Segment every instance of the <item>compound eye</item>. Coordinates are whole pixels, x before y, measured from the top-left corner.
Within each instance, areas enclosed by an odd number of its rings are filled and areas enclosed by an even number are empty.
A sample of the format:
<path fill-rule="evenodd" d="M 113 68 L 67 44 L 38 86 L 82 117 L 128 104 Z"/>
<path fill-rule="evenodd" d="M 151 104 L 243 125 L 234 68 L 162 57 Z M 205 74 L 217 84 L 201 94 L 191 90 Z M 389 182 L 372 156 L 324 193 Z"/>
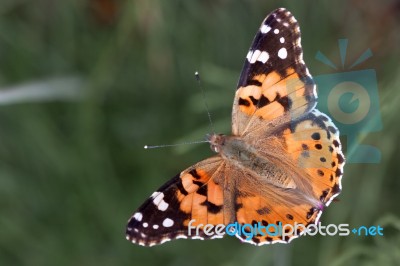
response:
<path fill-rule="evenodd" d="M 215 145 L 211 145 L 211 150 L 212 150 L 217 153 L 221 152 L 220 151 L 219 146 Z"/>

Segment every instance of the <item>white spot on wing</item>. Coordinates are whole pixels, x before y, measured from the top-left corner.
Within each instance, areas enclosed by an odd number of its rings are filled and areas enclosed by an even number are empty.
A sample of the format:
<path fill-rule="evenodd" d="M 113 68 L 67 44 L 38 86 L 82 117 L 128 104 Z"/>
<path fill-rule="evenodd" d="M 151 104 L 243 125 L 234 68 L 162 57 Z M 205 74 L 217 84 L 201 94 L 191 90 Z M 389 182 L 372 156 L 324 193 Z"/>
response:
<path fill-rule="evenodd" d="M 252 64 L 256 62 L 258 58 L 261 53 L 261 51 L 259 50 L 255 50 L 253 54 L 252 55 L 251 60 L 249 62 Z"/>
<path fill-rule="evenodd" d="M 260 29 L 261 33 L 265 34 L 269 32 L 271 29 L 271 27 L 267 25 L 263 24 Z"/>
<path fill-rule="evenodd" d="M 276 34 L 280 33 L 279 32 L 279 29 L 275 29 L 274 32 Z"/>
<path fill-rule="evenodd" d="M 140 222 L 141 221 L 143 217 L 142 213 L 138 212 L 134 214 L 133 217 L 135 219 Z"/>
<path fill-rule="evenodd" d="M 174 224 L 173 220 L 169 219 L 171 218 L 168 218 L 164 219 L 164 220 L 162 224 L 164 227 L 170 227 Z"/>
<path fill-rule="evenodd" d="M 284 37 L 281 37 L 280 40 L 281 43 L 284 43 L 285 41 Z"/>
<path fill-rule="evenodd" d="M 162 202 L 158 205 L 158 209 L 161 211 L 164 211 L 168 208 L 169 204 L 164 201 L 160 201 Z"/>
<path fill-rule="evenodd" d="M 262 51 L 260 55 L 257 60 L 258 61 L 259 61 L 265 64 L 268 60 L 269 58 L 269 54 L 267 52 L 263 51 L 263 53 Z"/>
<path fill-rule="evenodd" d="M 155 224 L 153 225 L 153 229 L 158 229 L 159 227 L 159 225 Z"/>
<path fill-rule="evenodd" d="M 148 227 L 148 223 L 144 222 L 146 223 L 143 223 L 143 227 L 147 228 Z"/>
<path fill-rule="evenodd" d="M 166 238 L 164 240 L 163 238 L 161 242 L 160 240 L 160 244 L 162 244 L 171 240 L 172 239 Z"/>
<path fill-rule="evenodd" d="M 165 211 L 168 207 L 170 205 L 163 200 L 164 196 L 164 193 L 159 193 L 153 200 L 154 205 L 156 205 L 158 209 L 158 210 L 163 211 Z"/>
<path fill-rule="evenodd" d="M 246 57 L 249 62 L 250 62 L 253 52 L 254 51 L 250 50 L 247 55 Z"/>
<path fill-rule="evenodd" d="M 158 205 L 163 199 L 164 195 L 165 194 L 161 193 L 159 194 L 153 199 L 153 203 L 156 205 Z"/>
<path fill-rule="evenodd" d="M 278 56 L 282 59 L 286 59 L 287 55 L 287 51 L 286 48 L 281 48 L 278 52 Z"/>

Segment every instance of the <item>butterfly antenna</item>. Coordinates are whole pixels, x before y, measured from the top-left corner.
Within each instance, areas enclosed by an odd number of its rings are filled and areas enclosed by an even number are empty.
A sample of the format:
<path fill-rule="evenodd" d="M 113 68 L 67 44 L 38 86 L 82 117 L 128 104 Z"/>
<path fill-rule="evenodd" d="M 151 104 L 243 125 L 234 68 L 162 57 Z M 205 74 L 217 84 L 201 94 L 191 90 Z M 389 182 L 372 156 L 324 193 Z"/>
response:
<path fill-rule="evenodd" d="M 164 148 L 162 147 L 173 147 L 183 145 L 196 144 L 209 142 L 206 140 L 202 140 L 200 141 L 196 141 L 186 142 L 175 144 L 158 145 L 145 145 L 144 148 L 145 149 Z"/>
<path fill-rule="evenodd" d="M 214 129 L 210 111 L 209 112 L 209 107 L 207 102 L 206 99 L 205 91 L 202 85 L 200 76 L 198 72 L 196 70 L 195 75 L 196 79 L 198 83 L 200 90 L 201 88 L 204 105 L 208 116 L 210 127 L 211 132 L 214 133 Z M 145 144 L 144 149 L 151 149 L 169 147 L 174 147 L 184 145 L 207 143 L 210 141 L 208 140 L 200 140 L 198 141 L 193 141 L 180 143 L 174 144 L 153 145 L 146 145 Z"/>
<path fill-rule="evenodd" d="M 198 83 L 200 90 L 201 88 L 203 100 L 204 104 L 208 117 L 210 125 L 210 129 L 212 133 L 215 133 L 213 124 L 210 111 L 209 112 L 209 107 L 206 99 L 205 90 L 202 85 L 200 76 L 197 70 L 195 73 L 195 76 Z"/>

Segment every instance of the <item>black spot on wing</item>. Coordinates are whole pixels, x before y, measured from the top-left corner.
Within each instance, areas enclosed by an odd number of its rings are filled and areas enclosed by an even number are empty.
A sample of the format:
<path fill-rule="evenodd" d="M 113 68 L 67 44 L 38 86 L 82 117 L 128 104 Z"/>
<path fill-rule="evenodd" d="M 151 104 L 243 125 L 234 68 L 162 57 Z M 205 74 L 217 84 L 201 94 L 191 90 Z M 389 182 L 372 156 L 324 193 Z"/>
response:
<path fill-rule="evenodd" d="M 332 193 L 335 194 L 339 193 L 340 191 L 341 193 L 341 190 L 338 184 L 335 184 L 332 189 Z"/>
<path fill-rule="evenodd" d="M 270 102 L 268 98 L 263 95 L 262 95 L 260 99 L 258 104 L 258 108 L 261 108 L 269 104 L 270 104 Z"/>
<path fill-rule="evenodd" d="M 332 142 L 335 147 L 339 147 L 340 146 L 338 141 L 337 140 L 333 140 L 333 142 Z"/>
<path fill-rule="evenodd" d="M 342 172 L 338 167 L 335 172 L 336 176 L 338 176 L 338 177 L 342 175 Z"/>
<path fill-rule="evenodd" d="M 262 83 L 259 81 L 255 79 L 252 79 L 248 81 L 247 83 L 248 87 L 250 85 L 252 85 L 260 87 L 262 86 Z"/>
<path fill-rule="evenodd" d="M 193 170 L 189 171 L 190 176 L 191 175 L 196 179 L 200 179 L 201 177 L 197 172 L 197 170 L 195 169 L 191 169 Z"/>
<path fill-rule="evenodd" d="M 341 165 L 344 161 L 344 158 L 339 152 L 337 155 L 338 161 Z"/>
<path fill-rule="evenodd" d="M 328 130 L 334 134 L 338 131 L 337 130 L 336 128 L 332 126 L 328 126 Z"/>
<path fill-rule="evenodd" d="M 197 191 L 196 193 L 200 195 L 207 196 L 208 186 L 206 185 L 202 185 Z"/>
<path fill-rule="evenodd" d="M 293 218 L 293 215 L 289 214 L 286 214 L 286 216 L 289 220 L 293 220 L 294 216 Z"/>
<path fill-rule="evenodd" d="M 320 199 L 323 203 L 325 200 L 325 199 L 329 192 L 329 189 L 325 189 L 327 190 L 324 190 L 320 197 Z"/>
<path fill-rule="evenodd" d="M 249 96 L 249 98 L 252 102 L 254 106 L 258 106 L 257 105 L 259 101 L 260 100 L 255 99 L 253 96 Z"/>
<path fill-rule="evenodd" d="M 247 106 L 247 107 L 250 106 L 250 102 L 249 101 L 245 99 L 239 98 L 238 104 L 240 105 Z"/>
<path fill-rule="evenodd" d="M 222 208 L 222 205 L 217 205 L 207 200 L 200 204 L 203 206 L 206 206 L 208 211 L 209 212 L 213 214 L 217 214 L 217 213 L 221 212 Z"/>
<path fill-rule="evenodd" d="M 285 111 L 286 111 L 290 110 L 292 105 L 292 101 L 290 100 L 288 96 L 286 96 L 280 97 L 282 96 L 278 93 L 275 100 L 276 101 L 282 105 Z"/>
<path fill-rule="evenodd" d="M 202 187 L 204 183 L 205 182 L 193 180 L 193 182 L 192 180 L 193 184 L 198 185 L 196 186 Z"/>
<path fill-rule="evenodd" d="M 273 238 L 268 236 L 265 238 L 267 242 L 272 242 L 273 240 Z"/>
<path fill-rule="evenodd" d="M 311 135 L 311 136 L 313 140 L 319 140 L 321 137 L 319 133 L 317 132 L 316 132 Z"/>
<path fill-rule="evenodd" d="M 270 212 L 269 208 L 265 207 L 258 209 L 255 211 L 260 215 L 265 215 L 270 213 Z"/>
<path fill-rule="evenodd" d="M 184 189 L 181 179 L 176 185 L 181 194 L 186 195 L 188 195 L 188 193 L 185 188 Z"/>
<path fill-rule="evenodd" d="M 306 218 L 309 219 L 310 219 L 316 210 L 317 209 L 313 207 L 311 208 L 310 209 L 307 213 Z"/>

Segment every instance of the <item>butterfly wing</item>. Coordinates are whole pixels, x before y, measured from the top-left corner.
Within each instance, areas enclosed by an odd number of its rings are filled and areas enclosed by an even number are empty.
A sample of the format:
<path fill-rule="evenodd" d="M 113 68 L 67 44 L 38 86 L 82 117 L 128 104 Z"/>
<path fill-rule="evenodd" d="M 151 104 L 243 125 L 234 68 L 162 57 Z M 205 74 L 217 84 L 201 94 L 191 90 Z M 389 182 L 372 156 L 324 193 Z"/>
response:
<path fill-rule="evenodd" d="M 233 135 L 245 135 L 253 128 L 275 120 L 279 118 L 289 120 L 298 117 L 314 108 L 316 104 L 316 94 L 315 85 L 303 60 L 300 41 L 301 37 L 298 23 L 289 11 L 281 8 L 268 15 L 261 25 L 254 39 L 246 58 L 240 78 L 234 100 L 232 116 L 232 129 Z"/>
<path fill-rule="evenodd" d="M 218 235 L 209 235 L 205 234 L 201 227 L 196 235 L 196 229 L 188 230 L 189 222 L 193 220 L 190 225 L 194 227 L 198 225 L 213 224 L 211 225 L 225 224 L 228 215 L 224 214 L 224 162 L 218 155 L 202 161 L 191 167 L 183 171 L 161 187 L 135 212 L 128 222 L 126 233 L 126 237 L 129 241 L 145 246 L 150 246 L 163 243 L 170 240 L 180 238 L 196 238 L 200 239 L 217 238 Z"/>
<path fill-rule="evenodd" d="M 236 205 L 241 206 L 236 213 L 236 221 L 241 224 L 254 224 L 259 222 L 265 226 L 273 224 L 293 225 L 298 224 L 305 226 L 317 223 L 323 211 L 341 191 L 341 182 L 345 160 L 342 151 L 338 130 L 329 118 L 324 114 L 315 109 L 289 124 L 276 128 L 271 136 L 255 138 L 251 134 L 245 138 L 253 147 L 257 147 L 259 155 L 268 159 L 278 167 L 274 170 L 270 170 L 271 174 L 260 179 L 267 181 L 256 186 L 247 184 L 250 178 L 241 178 L 240 192 L 236 198 Z M 236 235 L 246 242 L 258 245 L 280 242 L 289 242 L 303 233 L 305 227 L 301 227 L 297 230 L 284 235 L 266 235 L 258 234 L 249 239 L 243 235 Z M 273 184 L 282 184 L 282 180 L 288 181 L 286 187 L 278 186 Z M 240 175 L 244 177 L 250 174 L 243 171 Z M 280 172 L 276 169 L 285 169 Z"/>
<path fill-rule="evenodd" d="M 314 197 L 318 198 L 324 206 L 328 206 L 332 201 L 341 191 L 341 181 L 345 161 L 339 136 L 339 131 L 328 116 L 316 109 L 305 116 L 292 122 L 287 128 L 282 129 L 281 134 L 281 141 L 286 153 L 290 156 L 296 167 L 305 172 L 302 179 L 298 181 L 305 180 L 309 181 L 312 186 Z"/>
<path fill-rule="evenodd" d="M 314 224 L 319 217 L 322 211 L 311 204 L 305 201 L 299 191 L 292 191 L 282 188 L 278 188 L 265 184 L 262 188 L 263 193 L 260 194 L 254 191 L 247 191 L 245 190 L 238 194 L 236 201 L 237 206 L 241 206 L 239 207 L 236 214 L 237 222 L 241 225 L 252 225 L 258 228 L 258 231 L 254 231 L 251 236 L 243 232 L 235 234 L 238 238 L 246 242 L 257 245 L 261 245 L 275 243 L 287 243 L 303 234 L 304 228 L 310 224 Z M 286 231 L 284 235 L 278 228 L 280 225 L 285 226 L 291 225 L 295 229 L 295 225 L 299 225 L 297 229 L 290 232 Z M 246 233 L 250 233 L 248 229 Z"/>

